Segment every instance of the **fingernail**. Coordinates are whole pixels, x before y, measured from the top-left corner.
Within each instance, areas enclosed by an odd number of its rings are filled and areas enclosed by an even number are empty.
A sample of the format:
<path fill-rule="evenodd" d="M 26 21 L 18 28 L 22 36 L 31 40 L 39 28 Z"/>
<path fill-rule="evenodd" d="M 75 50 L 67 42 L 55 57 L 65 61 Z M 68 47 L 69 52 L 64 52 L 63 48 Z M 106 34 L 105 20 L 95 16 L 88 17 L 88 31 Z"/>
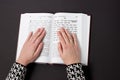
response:
<path fill-rule="evenodd" d="M 35 30 L 39 31 L 39 27 L 38 29 Z"/>
<path fill-rule="evenodd" d="M 42 29 L 44 29 L 44 27 L 39 28 Z"/>
<path fill-rule="evenodd" d="M 61 30 L 65 28 L 61 27 L 60 30 Z"/>
<path fill-rule="evenodd" d="M 61 31 L 64 31 L 64 28 L 61 28 Z"/>
<path fill-rule="evenodd" d="M 41 30 L 39 27 L 39 32 Z"/>
<path fill-rule="evenodd" d="M 58 30 L 57 34 L 59 35 L 60 32 Z"/>

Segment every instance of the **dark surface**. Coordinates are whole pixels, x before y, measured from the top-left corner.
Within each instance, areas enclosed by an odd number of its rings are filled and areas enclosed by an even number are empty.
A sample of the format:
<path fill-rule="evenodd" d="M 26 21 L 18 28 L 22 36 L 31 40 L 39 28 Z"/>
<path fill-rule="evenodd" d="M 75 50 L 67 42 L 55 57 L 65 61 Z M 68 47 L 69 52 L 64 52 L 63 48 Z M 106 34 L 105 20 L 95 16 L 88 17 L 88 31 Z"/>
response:
<path fill-rule="evenodd" d="M 119 77 L 120 71 L 120 64 L 119 60 L 120 54 L 120 47 L 119 49 L 120 41 L 120 22 L 120 17 L 119 15 L 120 11 L 119 0 L 0 0 L 0 80 L 4 80 L 10 69 L 10 68 L 15 60 L 18 36 L 19 27 L 20 15 L 21 13 L 36 12 L 53 12 L 51 13 L 60 12 L 81 12 L 89 14 L 92 16 L 91 23 L 90 47 L 89 56 L 89 64 L 87 68 L 88 69 L 84 69 L 88 79 L 91 80 L 120 80 L 120 75 Z M 27 67 L 29 67 L 27 77 L 26 75 L 26 80 L 66 80 L 66 76 L 65 67 L 64 65 L 58 65 L 38 64 L 32 64 Z"/>

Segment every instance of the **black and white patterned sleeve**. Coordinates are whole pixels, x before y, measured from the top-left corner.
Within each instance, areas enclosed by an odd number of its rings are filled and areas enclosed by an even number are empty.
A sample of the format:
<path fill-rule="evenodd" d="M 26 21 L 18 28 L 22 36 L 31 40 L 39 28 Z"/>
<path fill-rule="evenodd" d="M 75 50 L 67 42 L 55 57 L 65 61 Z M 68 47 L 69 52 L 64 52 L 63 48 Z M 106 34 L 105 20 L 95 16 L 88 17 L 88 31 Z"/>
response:
<path fill-rule="evenodd" d="M 84 73 L 82 69 L 82 64 L 78 63 L 77 63 L 69 65 L 66 67 L 67 72 L 67 76 L 68 80 L 85 80 L 85 76 L 82 74 Z"/>
<path fill-rule="evenodd" d="M 14 63 L 12 67 L 11 68 L 11 69 L 8 74 L 6 78 L 6 80 L 24 80 L 25 76 L 27 70 L 26 67 L 18 63 Z"/>

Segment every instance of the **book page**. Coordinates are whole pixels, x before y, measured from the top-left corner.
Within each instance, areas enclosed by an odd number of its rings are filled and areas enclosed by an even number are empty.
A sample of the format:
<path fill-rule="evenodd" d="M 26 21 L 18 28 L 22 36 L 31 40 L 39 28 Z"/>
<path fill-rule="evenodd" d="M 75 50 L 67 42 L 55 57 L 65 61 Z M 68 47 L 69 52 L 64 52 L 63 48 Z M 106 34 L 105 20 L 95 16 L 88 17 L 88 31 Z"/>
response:
<path fill-rule="evenodd" d="M 90 16 L 86 15 L 82 15 L 82 36 L 81 49 L 81 62 L 86 65 L 88 65 L 88 59 L 89 47 L 89 43 L 90 29 Z"/>
<path fill-rule="evenodd" d="M 39 28 L 44 27 L 46 31 L 46 35 L 43 41 L 44 42 L 44 46 L 42 51 L 40 57 L 38 57 L 38 59 L 34 62 L 46 62 L 44 63 L 49 62 L 49 47 L 50 33 L 51 23 L 53 14 L 45 13 L 25 13 L 27 14 L 22 14 L 21 16 L 20 29 L 19 34 L 19 38 L 17 52 L 17 59 L 19 55 L 19 54 L 24 43 L 29 33 L 29 32 L 33 31 L 34 32 Z"/>
<path fill-rule="evenodd" d="M 52 29 L 51 33 L 51 37 L 50 50 L 51 63 L 63 63 L 62 59 L 60 57 L 58 50 L 58 45 L 59 39 L 58 41 L 57 31 L 58 31 L 60 27 L 65 27 L 63 28 L 67 29 L 72 33 L 76 33 L 79 39 L 79 42 L 83 42 L 81 40 L 82 35 L 81 31 L 82 32 L 81 18 L 80 14 L 65 13 L 57 13 L 54 15 L 52 28 L 51 31 Z"/>

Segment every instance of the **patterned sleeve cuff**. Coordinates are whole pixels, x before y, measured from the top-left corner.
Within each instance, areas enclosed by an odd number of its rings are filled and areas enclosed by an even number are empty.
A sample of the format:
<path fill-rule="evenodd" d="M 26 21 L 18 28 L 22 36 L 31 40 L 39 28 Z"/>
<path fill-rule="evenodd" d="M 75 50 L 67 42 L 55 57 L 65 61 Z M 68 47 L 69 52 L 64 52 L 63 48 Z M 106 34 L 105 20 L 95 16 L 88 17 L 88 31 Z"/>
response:
<path fill-rule="evenodd" d="M 73 63 L 75 64 L 68 65 L 66 68 L 67 72 L 67 76 L 68 80 L 85 80 L 85 76 L 82 74 L 84 73 L 82 69 L 82 64 L 80 63 Z"/>
<path fill-rule="evenodd" d="M 24 80 L 27 69 L 24 65 L 21 64 L 16 62 L 16 64 L 15 62 L 11 68 L 11 70 L 10 70 L 6 79 L 7 80 Z"/>

